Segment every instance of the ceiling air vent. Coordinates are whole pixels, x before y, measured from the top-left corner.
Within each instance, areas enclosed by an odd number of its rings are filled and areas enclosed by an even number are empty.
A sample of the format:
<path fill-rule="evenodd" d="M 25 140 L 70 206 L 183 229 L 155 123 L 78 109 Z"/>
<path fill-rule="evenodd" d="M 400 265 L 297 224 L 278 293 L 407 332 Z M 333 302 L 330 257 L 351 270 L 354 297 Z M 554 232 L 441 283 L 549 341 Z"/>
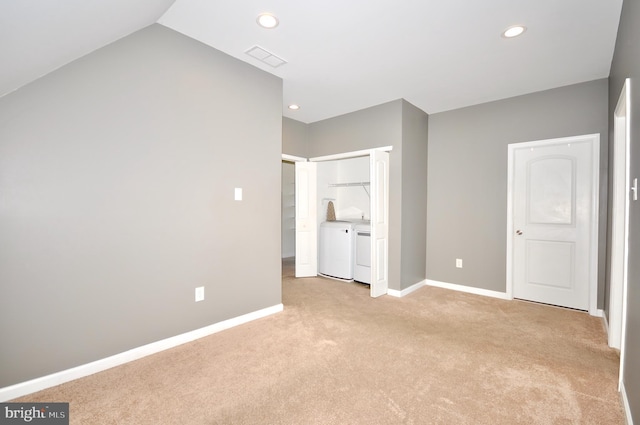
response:
<path fill-rule="evenodd" d="M 274 68 L 276 68 L 287 63 L 284 59 L 281 58 L 259 46 L 255 45 L 244 52 L 248 55 Z"/>

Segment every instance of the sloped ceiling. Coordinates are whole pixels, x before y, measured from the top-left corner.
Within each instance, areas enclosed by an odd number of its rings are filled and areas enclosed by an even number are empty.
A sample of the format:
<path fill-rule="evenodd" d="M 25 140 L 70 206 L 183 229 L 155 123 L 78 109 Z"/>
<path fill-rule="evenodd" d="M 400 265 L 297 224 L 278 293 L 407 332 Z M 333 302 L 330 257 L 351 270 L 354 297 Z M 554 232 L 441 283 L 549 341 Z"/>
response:
<path fill-rule="evenodd" d="M 404 97 L 429 114 L 590 80 L 608 77 L 623 0 L 348 0 L 244 0 L 240 1 L 220 0 L 25 0 L 0 2 L 0 94 L 5 94 L 60 66 L 156 21 L 164 25 L 282 78 L 284 82 L 283 115 L 305 122 L 312 122 Z M 255 44 L 288 61 L 275 69 L 244 54 Z M 260 12 L 271 12 L 278 16 L 281 25 L 271 30 L 260 28 L 255 21 Z M 513 24 L 524 24 L 528 30 L 521 36 L 512 40 L 501 37 L 501 31 Z M 300 104 L 300 111 L 291 111 L 286 107 L 291 103 Z"/>
<path fill-rule="evenodd" d="M 173 4 L 174 0 L 1 0 L 0 4 L 0 97 L 78 58 L 156 22 L 165 11 Z"/>

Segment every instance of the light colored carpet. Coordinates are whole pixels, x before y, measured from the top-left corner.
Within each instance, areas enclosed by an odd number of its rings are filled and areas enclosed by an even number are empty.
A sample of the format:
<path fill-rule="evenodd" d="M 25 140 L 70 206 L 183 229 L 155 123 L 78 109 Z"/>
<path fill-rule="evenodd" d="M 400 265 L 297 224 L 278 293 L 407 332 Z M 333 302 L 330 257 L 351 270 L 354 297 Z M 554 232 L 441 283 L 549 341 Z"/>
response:
<path fill-rule="evenodd" d="M 625 424 L 617 389 L 618 354 L 608 347 L 601 320 L 580 312 L 517 301 L 505 301 L 426 286 L 402 299 L 385 296 L 372 300 L 367 286 L 317 278 L 295 279 L 289 262 L 284 266 L 283 289 L 284 312 L 261 319 L 131 363 L 18 399 L 22 401 L 70 401 L 71 424 L 514 424 Z"/>

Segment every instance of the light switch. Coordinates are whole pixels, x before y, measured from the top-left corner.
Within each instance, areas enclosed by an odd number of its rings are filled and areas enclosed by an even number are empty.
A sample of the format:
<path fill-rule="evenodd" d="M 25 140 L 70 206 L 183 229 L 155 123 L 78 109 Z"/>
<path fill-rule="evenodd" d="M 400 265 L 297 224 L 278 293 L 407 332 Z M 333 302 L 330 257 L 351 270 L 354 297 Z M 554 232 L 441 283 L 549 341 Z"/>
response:
<path fill-rule="evenodd" d="M 235 188 L 235 198 L 233 198 L 237 201 L 241 201 L 242 199 L 242 188 Z"/>
<path fill-rule="evenodd" d="M 204 294 L 204 287 L 196 287 L 195 290 L 195 302 L 198 302 L 204 300 L 205 295 Z"/>

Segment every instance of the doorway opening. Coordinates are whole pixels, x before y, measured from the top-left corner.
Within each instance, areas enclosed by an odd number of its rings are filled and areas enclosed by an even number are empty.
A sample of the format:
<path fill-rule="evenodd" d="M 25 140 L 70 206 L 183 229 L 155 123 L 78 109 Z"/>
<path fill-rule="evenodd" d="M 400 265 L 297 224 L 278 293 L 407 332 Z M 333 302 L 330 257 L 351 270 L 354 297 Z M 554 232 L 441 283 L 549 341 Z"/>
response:
<path fill-rule="evenodd" d="M 295 257 L 295 162 L 283 160 L 282 165 L 281 209 L 281 255 L 282 259 L 289 259 Z"/>
<path fill-rule="evenodd" d="M 281 194 L 281 248 L 282 270 L 282 277 L 295 277 L 296 228 L 295 183 L 295 162 L 306 162 L 307 158 L 284 154 L 282 155 Z"/>

